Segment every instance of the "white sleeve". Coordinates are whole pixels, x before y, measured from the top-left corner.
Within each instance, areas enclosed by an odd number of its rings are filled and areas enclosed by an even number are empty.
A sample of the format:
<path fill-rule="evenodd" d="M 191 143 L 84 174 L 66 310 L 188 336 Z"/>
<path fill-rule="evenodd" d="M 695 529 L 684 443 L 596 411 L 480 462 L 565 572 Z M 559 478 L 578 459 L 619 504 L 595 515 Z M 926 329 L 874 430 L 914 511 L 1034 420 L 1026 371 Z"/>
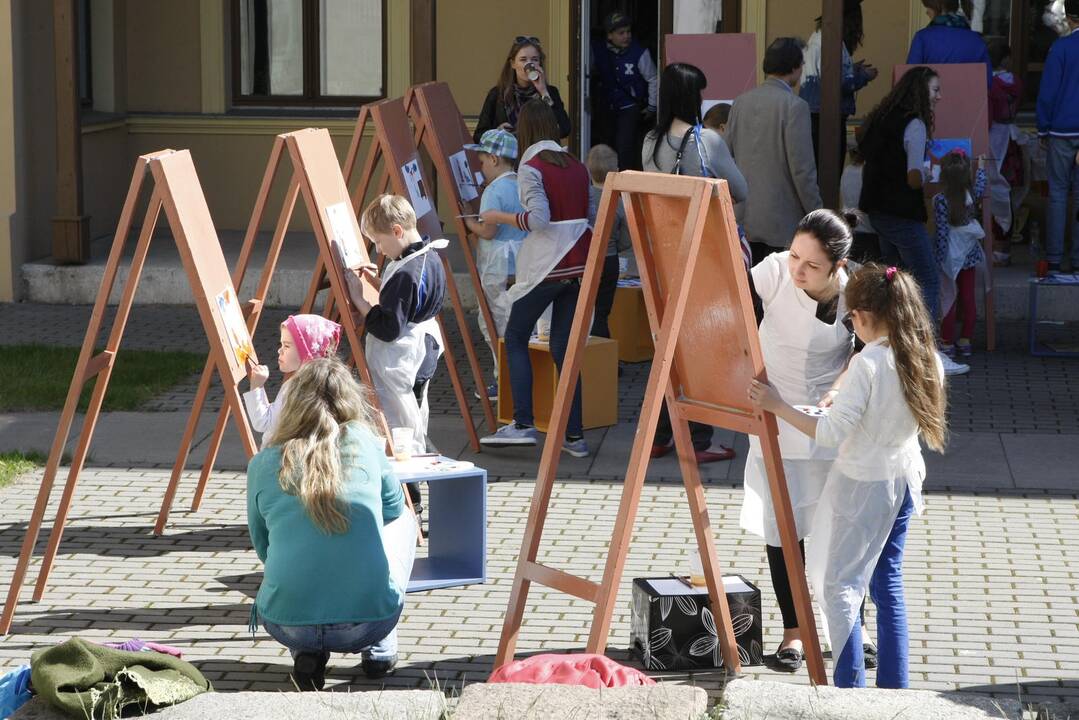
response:
<path fill-rule="evenodd" d="M 260 433 L 265 433 L 272 423 L 274 413 L 264 389 L 261 387 L 244 393 L 243 397 L 252 429 Z"/>
<path fill-rule="evenodd" d="M 644 79 L 646 80 L 648 88 L 648 98 L 647 105 L 648 109 L 655 110 L 657 107 L 657 91 L 658 75 L 656 66 L 652 59 L 648 50 L 644 50 L 638 62 L 638 69 Z"/>
<path fill-rule="evenodd" d="M 781 252 L 771 254 L 751 269 L 754 288 L 765 306 L 773 301 L 782 281 L 786 268 L 788 252 Z"/>
<path fill-rule="evenodd" d="M 907 172 L 914 170 L 921 172 L 924 179 L 924 164 L 927 140 L 927 130 L 923 121 L 915 117 L 907 125 L 904 130 L 903 142 L 907 160 Z"/>
<path fill-rule="evenodd" d="M 819 419 L 816 427 L 815 442 L 822 447 L 838 447 L 853 431 L 859 425 L 868 405 L 874 370 L 862 354 L 857 354 L 851 362 L 840 390 L 837 394 L 828 413 Z"/>

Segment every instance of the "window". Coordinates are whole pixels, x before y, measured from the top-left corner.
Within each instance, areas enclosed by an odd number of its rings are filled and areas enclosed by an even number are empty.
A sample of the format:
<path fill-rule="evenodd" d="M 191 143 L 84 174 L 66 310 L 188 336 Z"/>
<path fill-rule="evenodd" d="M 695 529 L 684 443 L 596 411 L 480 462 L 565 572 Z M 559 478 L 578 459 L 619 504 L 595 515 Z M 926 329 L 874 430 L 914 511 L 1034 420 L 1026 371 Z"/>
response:
<path fill-rule="evenodd" d="M 355 106 L 384 96 L 385 78 L 384 0 L 232 0 L 233 102 L 239 105 L 260 105 Z"/>

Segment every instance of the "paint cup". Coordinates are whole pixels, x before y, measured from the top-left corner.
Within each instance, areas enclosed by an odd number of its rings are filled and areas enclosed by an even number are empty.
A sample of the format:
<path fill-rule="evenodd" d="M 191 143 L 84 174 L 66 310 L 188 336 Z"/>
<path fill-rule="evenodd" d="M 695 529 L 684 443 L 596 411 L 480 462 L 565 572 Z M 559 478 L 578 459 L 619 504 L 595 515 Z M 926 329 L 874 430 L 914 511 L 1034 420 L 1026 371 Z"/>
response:
<path fill-rule="evenodd" d="M 391 430 L 392 442 L 392 447 L 395 460 L 402 461 L 410 460 L 414 433 L 412 428 L 404 427 L 396 427 Z"/>
<path fill-rule="evenodd" d="M 1048 276 L 1049 272 L 1049 265 L 1048 260 L 1042 259 L 1037 262 L 1036 267 L 1036 274 L 1038 278 L 1044 278 Z"/>
<path fill-rule="evenodd" d="M 689 575 L 690 583 L 694 586 L 699 587 L 707 585 L 699 550 L 695 547 L 690 547 L 688 552 L 689 554 Z"/>

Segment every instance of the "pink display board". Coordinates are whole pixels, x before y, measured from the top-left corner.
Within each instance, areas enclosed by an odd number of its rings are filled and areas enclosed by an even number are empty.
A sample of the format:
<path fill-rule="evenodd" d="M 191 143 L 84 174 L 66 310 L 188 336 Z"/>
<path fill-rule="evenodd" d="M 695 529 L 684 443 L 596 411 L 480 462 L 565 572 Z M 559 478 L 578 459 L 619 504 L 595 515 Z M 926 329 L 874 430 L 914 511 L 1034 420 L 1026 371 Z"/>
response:
<path fill-rule="evenodd" d="M 941 99 L 935 109 L 933 137 L 938 138 L 971 138 L 973 155 L 989 155 L 989 131 L 988 89 L 986 83 L 986 66 L 982 63 L 942 64 L 929 66 L 941 76 Z M 893 71 L 893 86 L 910 69 L 913 65 L 896 65 Z"/>
<path fill-rule="evenodd" d="M 707 79 L 707 86 L 702 94 L 704 100 L 732 100 L 757 86 L 757 66 L 756 35 L 751 33 L 714 33 L 710 34 L 669 34 L 665 36 L 666 63 L 680 62 L 695 65 L 703 71 Z"/>

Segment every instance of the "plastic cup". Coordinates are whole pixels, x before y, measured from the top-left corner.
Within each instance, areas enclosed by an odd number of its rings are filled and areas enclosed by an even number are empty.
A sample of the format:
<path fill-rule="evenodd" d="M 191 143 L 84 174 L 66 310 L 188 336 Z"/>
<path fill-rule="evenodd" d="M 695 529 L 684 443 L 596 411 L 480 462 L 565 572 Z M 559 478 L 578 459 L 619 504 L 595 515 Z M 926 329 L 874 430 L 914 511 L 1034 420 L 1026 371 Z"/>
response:
<path fill-rule="evenodd" d="M 411 450 L 414 432 L 412 428 L 404 427 L 398 427 L 391 430 L 392 442 L 392 447 L 395 460 L 403 461 L 411 459 Z"/>

